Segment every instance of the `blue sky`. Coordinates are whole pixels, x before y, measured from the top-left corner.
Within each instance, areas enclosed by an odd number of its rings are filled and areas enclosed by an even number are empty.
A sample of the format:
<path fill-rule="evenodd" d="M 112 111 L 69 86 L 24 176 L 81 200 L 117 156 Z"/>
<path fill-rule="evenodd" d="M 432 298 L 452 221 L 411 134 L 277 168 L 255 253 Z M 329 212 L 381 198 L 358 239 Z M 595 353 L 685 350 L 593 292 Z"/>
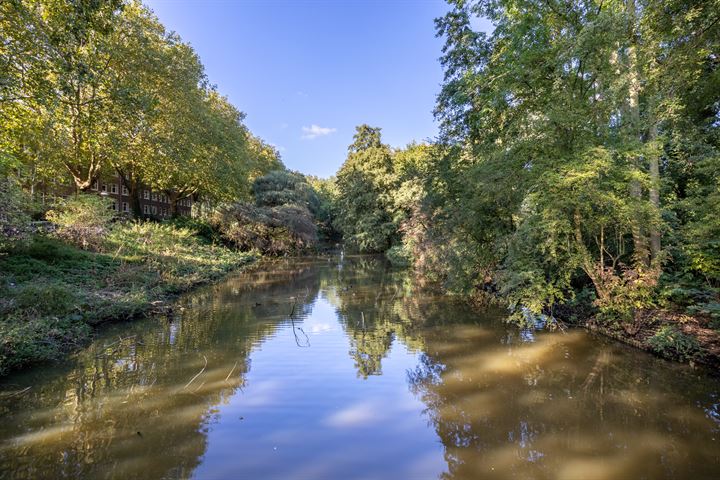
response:
<path fill-rule="evenodd" d="M 297 1 L 185 0 L 145 0 L 168 29 L 174 30 L 199 53 L 211 82 L 241 110 L 247 114 L 246 123 L 253 132 L 278 148 L 288 168 L 323 177 L 333 175 L 344 160 L 356 125 L 364 123 L 383 128 L 384 142 L 397 146 L 434 137 L 438 132 L 432 113 L 442 78 L 442 70 L 437 59 L 441 55 L 442 39 L 436 38 L 433 20 L 449 9 L 442 0 Z"/>

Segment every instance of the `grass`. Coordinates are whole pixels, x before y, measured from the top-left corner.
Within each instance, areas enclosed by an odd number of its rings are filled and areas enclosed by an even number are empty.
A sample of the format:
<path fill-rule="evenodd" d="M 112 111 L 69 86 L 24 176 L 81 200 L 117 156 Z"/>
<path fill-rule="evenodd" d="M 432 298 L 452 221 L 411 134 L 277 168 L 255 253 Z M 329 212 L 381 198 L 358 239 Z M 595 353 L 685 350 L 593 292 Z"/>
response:
<path fill-rule="evenodd" d="M 216 279 L 255 260 L 256 254 L 237 252 L 213 243 L 198 235 L 195 229 L 176 225 L 145 222 L 118 224 L 109 233 L 98 252 L 85 251 L 51 237 L 38 235 L 28 244 L 0 257 L 0 375 L 27 365 L 59 358 L 86 342 L 91 336 L 94 328 L 104 322 L 130 319 L 145 315 L 158 308 L 158 302 L 196 286 Z"/>

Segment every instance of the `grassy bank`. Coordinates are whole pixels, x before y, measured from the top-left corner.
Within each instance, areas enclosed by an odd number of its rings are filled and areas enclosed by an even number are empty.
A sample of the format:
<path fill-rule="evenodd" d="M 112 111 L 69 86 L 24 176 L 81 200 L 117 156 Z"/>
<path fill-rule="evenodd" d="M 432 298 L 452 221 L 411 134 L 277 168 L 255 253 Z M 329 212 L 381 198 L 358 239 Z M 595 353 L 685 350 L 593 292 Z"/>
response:
<path fill-rule="evenodd" d="M 210 281 L 251 262 L 257 257 L 253 254 L 236 252 L 209 242 L 198 236 L 194 230 L 173 225 L 152 223 L 128 223 L 116 225 L 95 252 L 85 251 L 54 238 L 38 234 L 22 247 L 0 257 L 0 375 L 29 364 L 57 359 L 86 342 L 96 326 L 105 322 L 131 319 L 157 310 L 163 301 L 196 285 Z"/>

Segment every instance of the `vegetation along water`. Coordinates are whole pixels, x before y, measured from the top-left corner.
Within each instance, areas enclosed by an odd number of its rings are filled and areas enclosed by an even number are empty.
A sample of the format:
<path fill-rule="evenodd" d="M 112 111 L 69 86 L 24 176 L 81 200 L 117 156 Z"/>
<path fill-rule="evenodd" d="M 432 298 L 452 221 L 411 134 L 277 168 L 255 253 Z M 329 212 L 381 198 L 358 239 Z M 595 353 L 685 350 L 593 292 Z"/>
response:
<path fill-rule="evenodd" d="M 225 41 L 212 69 L 241 63 L 244 77 L 253 78 L 269 104 L 280 98 L 288 111 L 261 129 L 275 136 L 296 127 L 295 152 L 344 134 L 328 179 L 295 171 L 284 163 L 295 154 L 251 131 L 244 113 L 212 82 L 194 46 L 170 29 L 141 0 L 0 0 L 0 478 L 394 478 L 693 478 L 720 478 L 720 20 L 720 0 L 448 0 L 446 4 L 309 2 L 308 12 L 337 15 L 314 31 L 300 18 L 280 23 L 298 4 L 275 9 L 250 2 L 222 3 L 229 19 L 270 12 L 272 28 L 243 47 L 259 53 L 279 38 L 292 37 L 285 50 L 334 31 L 338 38 L 312 43 L 353 60 L 353 75 L 370 83 L 342 98 L 363 101 L 344 128 L 291 125 L 284 119 L 339 104 L 331 84 L 285 99 L 268 80 L 311 78 L 317 85 L 340 70 L 339 55 L 319 55 L 311 61 L 235 52 Z M 442 76 L 434 103 L 435 134 L 408 136 L 397 145 L 399 127 L 362 123 L 403 111 L 390 97 L 381 109 L 372 100 L 399 78 L 411 94 L 424 76 L 388 67 L 382 75 L 362 77 L 385 56 L 403 59 L 437 55 Z M 425 34 L 438 37 L 437 53 L 402 46 L 420 37 L 390 36 L 430 8 L 441 8 Z M 264 72 L 267 58 L 275 66 L 295 65 L 293 75 Z M 398 12 L 403 21 L 377 30 L 370 27 Z M 371 51 L 374 59 L 363 66 L 360 54 Z"/>
<path fill-rule="evenodd" d="M 406 271 L 393 268 L 380 256 L 331 256 L 277 260 L 182 297 L 172 317 L 143 320 L 107 329 L 68 362 L 7 377 L 18 393 L 1 398 L 0 469 L 7 478 L 388 478 L 529 478 L 546 479 L 647 478 L 716 478 L 720 473 L 720 379 L 578 329 L 561 334 L 517 328 L 502 322 L 503 310 L 489 310 L 481 315 L 458 299 L 423 290 Z"/>

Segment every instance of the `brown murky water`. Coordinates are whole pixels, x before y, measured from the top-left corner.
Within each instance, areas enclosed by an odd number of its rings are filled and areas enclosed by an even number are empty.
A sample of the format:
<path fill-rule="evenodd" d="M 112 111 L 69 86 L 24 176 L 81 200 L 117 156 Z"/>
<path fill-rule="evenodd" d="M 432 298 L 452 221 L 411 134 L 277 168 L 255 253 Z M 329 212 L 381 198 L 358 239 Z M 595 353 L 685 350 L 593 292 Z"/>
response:
<path fill-rule="evenodd" d="M 92 345 L 61 366 L 41 367 L 0 381 L 0 478 L 63 478 L 434 479 L 702 479 L 720 478 L 720 380 L 576 330 L 565 334 L 519 331 L 502 323 L 501 312 L 477 314 L 457 302 L 416 289 L 405 272 L 389 269 L 382 260 L 368 256 L 281 261 L 251 274 L 241 275 L 183 298 L 173 319 L 154 319 L 108 328 Z"/>

